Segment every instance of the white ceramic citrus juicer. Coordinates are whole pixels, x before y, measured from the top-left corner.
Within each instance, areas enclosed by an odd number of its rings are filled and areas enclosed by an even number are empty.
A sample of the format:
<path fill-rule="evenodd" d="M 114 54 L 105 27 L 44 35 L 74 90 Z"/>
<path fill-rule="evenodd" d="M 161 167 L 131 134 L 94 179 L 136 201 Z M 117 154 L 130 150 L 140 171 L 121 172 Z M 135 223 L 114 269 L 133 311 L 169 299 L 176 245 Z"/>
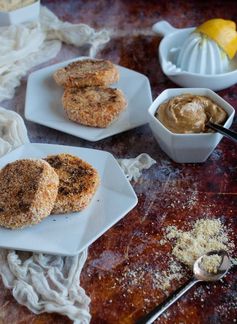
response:
<path fill-rule="evenodd" d="M 160 35 L 164 37 L 161 42 L 159 48 L 159 57 L 161 66 L 163 71 L 172 81 L 181 86 L 186 87 L 205 87 L 214 90 L 220 90 L 229 87 L 237 82 L 237 35 L 235 23 L 229 20 L 217 19 L 212 19 L 195 28 L 176 29 L 165 21 L 161 21 L 153 25 L 153 30 Z"/>

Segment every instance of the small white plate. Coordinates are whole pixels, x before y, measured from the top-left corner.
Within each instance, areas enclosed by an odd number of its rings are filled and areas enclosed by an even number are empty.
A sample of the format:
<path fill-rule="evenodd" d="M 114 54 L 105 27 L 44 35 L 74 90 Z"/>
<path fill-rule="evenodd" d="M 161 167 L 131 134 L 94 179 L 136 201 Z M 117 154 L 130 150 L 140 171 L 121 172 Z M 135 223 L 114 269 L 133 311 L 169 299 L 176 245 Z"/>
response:
<path fill-rule="evenodd" d="M 32 73 L 28 78 L 25 107 L 25 118 L 29 120 L 64 132 L 91 141 L 97 141 L 144 124 L 148 123 L 148 109 L 152 101 L 150 85 L 148 78 L 142 74 L 117 65 L 120 73 L 120 77 L 119 81 L 111 86 L 122 90 L 128 103 L 126 110 L 120 114 L 119 118 L 107 128 L 97 128 L 80 125 L 69 120 L 62 106 L 61 99 L 63 92 L 63 88 L 57 85 L 53 79 L 52 74 L 59 68 L 67 65 L 71 62 L 87 58 L 85 57 L 79 58 L 53 65 Z"/>
<path fill-rule="evenodd" d="M 0 159 L 0 168 L 17 159 L 28 158 L 43 158 L 51 154 L 68 153 L 80 157 L 95 167 L 99 173 L 101 180 L 100 185 L 95 195 L 87 208 L 80 212 L 58 215 L 49 216 L 40 223 L 31 227 L 18 230 L 11 230 L 0 227 L 0 247 L 20 250 L 42 252 L 51 254 L 68 255 L 75 255 L 87 247 L 124 216 L 137 204 L 137 198 L 134 191 L 114 157 L 108 152 L 90 149 L 59 145 L 41 144 L 27 144 L 18 148 Z"/>

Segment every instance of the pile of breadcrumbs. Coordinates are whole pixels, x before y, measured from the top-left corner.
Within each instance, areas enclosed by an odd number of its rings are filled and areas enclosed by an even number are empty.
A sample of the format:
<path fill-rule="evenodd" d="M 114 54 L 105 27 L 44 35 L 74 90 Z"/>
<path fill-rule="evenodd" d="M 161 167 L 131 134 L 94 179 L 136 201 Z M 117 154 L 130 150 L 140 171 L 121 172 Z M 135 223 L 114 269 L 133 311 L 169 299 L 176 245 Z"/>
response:
<path fill-rule="evenodd" d="M 176 258 L 180 262 L 192 268 L 195 261 L 202 255 L 214 250 L 224 250 L 230 252 L 233 250 L 234 246 L 233 242 L 231 242 L 228 236 L 228 232 L 224 225 L 221 223 L 220 219 L 201 219 L 196 221 L 193 225 L 192 229 L 188 231 L 184 231 L 180 230 L 175 226 L 168 226 L 165 231 L 166 240 L 171 241 L 173 244 L 172 253 Z M 215 266 L 214 263 L 217 264 L 219 258 L 215 257 L 210 258 L 206 258 L 204 265 L 205 266 L 210 269 Z"/>

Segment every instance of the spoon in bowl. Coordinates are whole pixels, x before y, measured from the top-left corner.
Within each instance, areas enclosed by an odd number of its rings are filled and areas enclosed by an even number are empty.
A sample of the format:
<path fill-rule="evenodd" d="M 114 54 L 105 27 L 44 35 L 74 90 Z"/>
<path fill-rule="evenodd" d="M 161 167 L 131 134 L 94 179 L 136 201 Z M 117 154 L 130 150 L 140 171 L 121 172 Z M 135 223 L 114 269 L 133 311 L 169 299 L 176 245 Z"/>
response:
<path fill-rule="evenodd" d="M 226 128 L 218 124 L 214 123 L 210 121 L 209 120 L 206 124 L 206 127 L 211 128 L 211 129 L 216 131 L 220 133 L 230 139 L 236 142 L 237 142 L 237 133 Z"/>
<path fill-rule="evenodd" d="M 136 322 L 136 324 L 150 324 L 154 322 L 160 315 L 174 303 L 185 293 L 198 282 L 202 281 L 207 282 L 219 280 L 225 275 L 231 266 L 231 262 L 227 252 L 223 250 L 215 251 L 216 250 L 209 252 L 202 256 L 196 260 L 193 266 L 193 272 L 194 276 L 191 279 L 178 289 L 162 303 L 155 307 L 152 311 Z M 204 256 L 210 256 L 213 255 L 218 255 L 222 258 L 216 272 L 209 272 L 202 268 L 202 264 Z"/>

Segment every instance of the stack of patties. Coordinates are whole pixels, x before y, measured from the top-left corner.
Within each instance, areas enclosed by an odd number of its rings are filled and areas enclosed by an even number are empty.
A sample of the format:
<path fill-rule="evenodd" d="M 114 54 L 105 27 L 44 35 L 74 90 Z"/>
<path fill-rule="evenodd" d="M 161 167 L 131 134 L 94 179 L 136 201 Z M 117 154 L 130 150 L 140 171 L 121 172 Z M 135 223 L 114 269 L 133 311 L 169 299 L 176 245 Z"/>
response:
<path fill-rule="evenodd" d="M 67 154 L 60 154 L 47 157 L 45 160 L 37 159 L 23 159 L 7 164 L 0 172 L 0 226 L 12 229 L 16 229 L 37 224 L 52 213 L 69 213 L 79 211 L 83 209 L 88 205 L 96 191 L 99 184 L 99 177 L 98 173 L 91 165 L 77 157 Z"/>
<path fill-rule="evenodd" d="M 105 60 L 99 60 L 87 59 L 74 62 L 63 68 L 61 68 L 54 73 L 54 78 L 57 84 L 64 87 L 65 89 L 62 99 L 62 104 L 69 119 L 80 124 L 95 127 L 99 127 L 104 128 L 109 126 L 113 121 L 117 119 L 119 115 L 126 107 L 126 100 L 121 90 L 108 87 L 109 85 L 118 81 L 119 79 L 119 73 L 115 65 L 109 61 Z"/>

